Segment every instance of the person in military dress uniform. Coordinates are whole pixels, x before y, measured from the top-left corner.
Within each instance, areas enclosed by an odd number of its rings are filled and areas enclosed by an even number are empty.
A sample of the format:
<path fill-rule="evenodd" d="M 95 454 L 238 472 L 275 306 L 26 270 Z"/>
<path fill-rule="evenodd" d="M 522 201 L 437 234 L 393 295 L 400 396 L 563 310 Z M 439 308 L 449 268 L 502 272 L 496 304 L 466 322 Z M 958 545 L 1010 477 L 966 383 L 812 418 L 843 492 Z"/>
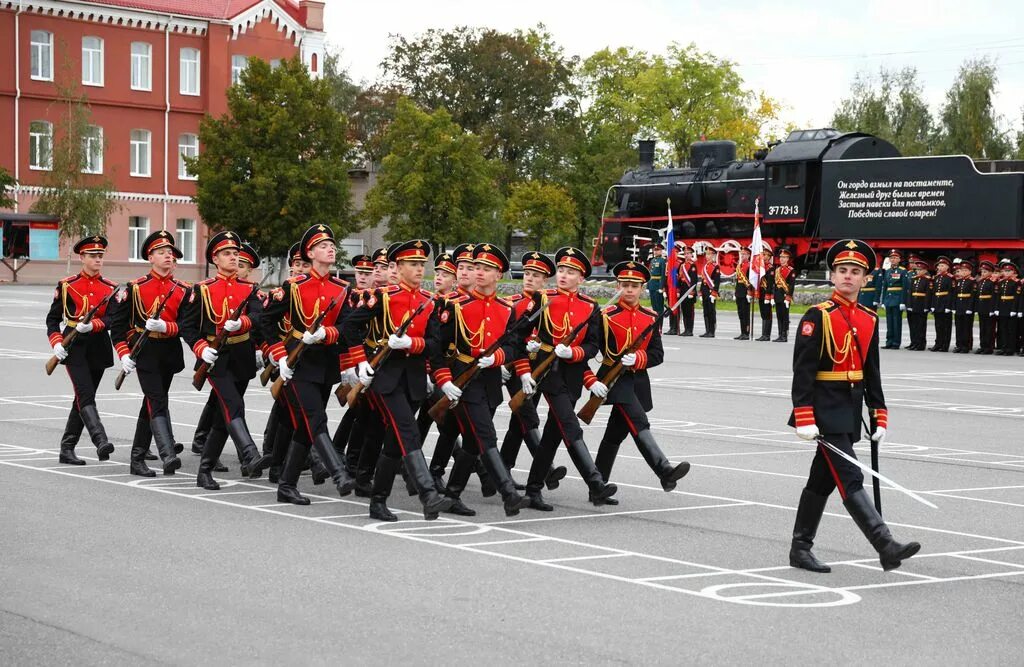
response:
<path fill-rule="evenodd" d="M 736 272 L 735 300 L 740 324 L 740 334 L 733 339 L 737 340 L 750 340 L 751 311 L 754 289 L 749 280 L 750 260 L 750 247 L 743 247 L 740 251 L 740 260 Z"/>
<path fill-rule="evenodd" d="M 174 278 L 175 259 L 181 259 L 182 253 L 175 245 L 173 235 L 165 229 L 149 235 L 142 243 L 141 254 L 149 260 L 151 268 L 148 274 L 129 283 L 123 299 L 115 301 L 110 310 L 111 338 L 125 374 L 136 374 L 145 398 L 136 427 L 130 458 L 130 474 L 146 477 L 156 476 L 144 461 L 151 440 L 155 441 L 165 475 L 172 474 L 182 466 L 177 454 L 170 418 L 168 392 L 175 375 L 184 369 L 177 317 L 182 302 L 189 292 L 190 286 Z M 131 358 L 131 348 L 142 335 L 148 339 L 135 359 Z"/>
<path fill-rule="evenodd" d="M 607 483 L 620 446 L 627 436 L 631 436 L 645 461 L 658 478 L 663 489 L 667 492 L 674 490 L 678 482 L 691 468 L 687 461 L 673 466 L 659 446 L 651 430 L 647 414 L 654 407 L 648 370 L 663 363 L 664 354 L 659 327 L 655 327 L 645 334 L 645 330 L 659 318 L 654 312 L 640 305 L 640 295 L 650 272 L 642 265 L 627 260 L 612 268 L 621 294 L 618 301 L 603 310 L 599 341 L 602 360 L 596 375 L 588 369 L 584 375 L 584 385 L 593 395 L 602 397 L 612 410 L 594 463 Z M 626 370 L 610 388 L 603 382 L 611 368 L 619 362 Z M 638 350 L 627 352 L 642 335 Z M 606 498 L 604 503 L 618 505 L 616 498 Z"/>
<path fill-rule="evenodd" d="M 762 342 L 771 341 L 771 333 L 773 324 L 774 292 L 774 273 L 776 269 L 773 250 L 768 244 L 763 242 L 762 258 L 763 262 L 763 273 L 758 283 L 757 290 L 758 307 L 761 318 L 761 335 L 756 340 Z"/>
<path fill-rule="evenodd" d="M 899 349 L 902 343 L 902 335 L 903 313 L 906 309 L 906 302 L 910 293 L 910 279 L 909 272 L 901 266 L 902 256 L 900 250 L 892 249 L 889 254 L 890 266 L 881 285 L 883 295 L 881 303 L 886 312 L 887 338 L 883 349 Z"/>
<path fill-rule="evenodd" d="M 778 263 L 773 273 L 773 303 L 775 310 L 779 329 L 777 337 L 772 342 L 788 342 L 788 336 L 790 320 L 790 310 L 793 300 L 795 288 L 796 274 L 795 268 L 791 264 L 793 254 L 786 248 L 780 248 L 778 255 Z"/>
<path fill-rule="evenodd" d="M 244 394 L 250 381 L 256 374 L 256 356 L 252 330 L 259 327 L 262 305 L 253 284 L 238 278 L 238 259 L 241 243 L 238 235 L 230 231 L 221 231 L 210 238 L 206 250 L 206 260 L 217 267 L 217 275 L 194 285 L 188 297 L 179 310 L 179 331 L 196 356 L 196 370 L 203 363 L 209 364 L 208 381 L 217 400 L 218 409 L 202 452 L 196 485 L 211 491 L 221 488 L 211 475 L 229 435 L 244 455 L 243 466 L 250 467 L 260 457 L 245 419 Z M 226 332 L 225 344 L 218 350 L 211 346 L 221 332 Z M 231 319 L 239 305 L 245 303 L 245 311 L 236 319 Z"/>
<path fill-rule="evenodd" d="M 617 487 L 604 481 L 589 452 L 574 407 L 583 389 L 583 379 L 588 360 L 596 354 L 601 318 L 599 305 L 588 297 L 578 292 L 578 288 L 591 273 L 591 265 L 583 251 L 573 247 L 562 247 L 555 255 L 557 289 L 545 291 L 540 305 L 548 307 L 539 318 L 536 338 L 527 343 L 526 350 L 534 359 L 523 358 L 517 362 L 516 369 L 524 393 L 529 396 L 539 389 L 549 406 L 548 417 L 529 473 L 526 489 L 531 508 L 543 511 L 552 511 L 553 507 L 544 501 L 541 491 L 549 474 L 560 441 L 564 441 L 571 459 L 588 488 L 590 501 L 598 505 L 615 494 Z M 538 383 L 532 378 L 531 369 L 552 353 L 558 358 Z M 568 338 L 575 328 L 584 325 L 572 340 Z"/>
<path fill-rule="evenodd" d="M 64 278 L 58 282 L 51 305 L 45 320 L 49 344 L 67 372 L 73 386 L 74 398 L 60 445 L 59 462 L 78 466 L 86 463 L 74 453 L 84 427 L 88 432 L 100 461 L 108 460 L 114 449 L 108 438 L 96 407 L 95 394 L 105 370 L 113 365 L 113 358 L 108 330 L 109 323 L 108 310 L 110 301 L 97 311 L 90 321 L 82 321 L 88 312 L 116 289 L 117 285 L 100 275 L 108 242 L 104 236 L 95 235 L 81 239 L 73 246 L 73 252 L 79 255 L 82 269 L 78 274 Z M 63 342 L 73 328 L 77 331 L 75 343 L 66 349 Z"/>
<path fill-rule="evenodd" d="M 700 271 L 702 308 L 705 327 L 705 333 L 699 336 L 705 338 L 714 338 L 717 322 L 716 301 L 719 295 L 721 276 L 717 261 L 717 250 L 709 245 L 705 252 L 705 262 Z"/>
<path fill-rule="evenodd" d="M 932 289 L 928 263 L 924 260 L 912 256 L 910 262 L 911 268 L 915 274 L 910 282 L 910 294 L 906 304 L 910 342 L 906 349 L 920 351 L 926 350 L 926 340 L 928 315 L 931 311 Z"/>
<path fill-rule="evenodd" d="M 957 277 L 954 285 L 955 301 L 955 322 L 956 340 L 953 352 L 963 354 L 971 352 L 973 345 L 974 313 L 976 307 L 977 289 L 978 285 L 973 275 L 973 259 L 962 259 L 957 268 Z"/>
<path fill-rule="evenodd" d="M 979 263 L 980 276 L 977 282 L 976 295 L 976 308 L 979 324 L 979 346 L 975 354 L 992 355 L 996 346 L 995 333 L 996 315 L 994 315 L 998 306 L 996 290 L 997 282 L 995 275 L 996 266 L 992 261 L 984 260 Z"/>
<path fill-rule="evenodd" d="M 375 471 L 371 494 L 370 517 L 384 521 L 398 520 L 385 505 L 400 465 L 404 464 L 412 483 L 417 489 L 426 520 L 433 520 L 451 507 L 452 501 L 438 494 L 422 451 L 414 410 L 425 398 L 427 386 L 427 360 L 438 353 L 439 336 L 438 323 L 432 316 L 433 294 L 421 288 L 425 264 L 430 254 L 429 244 L 421 239 L 393 245 L 388 254 L 388 261 L 396 264 L 399 284 L 372 290 L 342 324 L 342 332 L 348 351 L 341 360 L 343 370 L 355 369 L 358 381 L 365 386 L 387 424 L 387 432 Z M 375 326 L 386 340 L 390 354 L 375 370 L 367 360 L 367 353 L 363 345 L 369 326 Z M 397 335 L 397 329 L 425 303 L 425 307 L 413 318 L 404 335 Z"/>
<path fill-rule="evenodd" d="M 871 440 L 881 443 L 886 436 L 888 421 L 879 367 L 878 318 L 874 312 L 858 304 L 858 294 L 866 274 L 875 264 L 874 253 L 866 243 L 850 238 L 833 244 L 826 256 L 834 289 L 831 299 L 809 309 L 799 323 L 794 349 L 792 393 L 793 408 L 789 421 L 801 439 L 819 441 L 808 478 L 798 506 L 790 552 L 790 566 L 817 572 L 830 572 L 830 567 L 820 562 L 811 550 L 828 497 L 837 487 L 846 509 L 877 552 L 884 571 L 892 570 L 919 551 L 920 543 L 903 544 L 896 542 L 863 487 L 862 470 L 824 446 L 821 440 L 828 442 L 852 458 L 857 458 L 853 447 L 860 437 L 863 405 L 867 404 L 873 425 Z"/>
<path fill-rule="evenodd" d="M 879 266 L 875 266 L 867 275 L 865 285 L 862 289 L 858 297 L 858 303 L 873 310 L 877 311 L 880 300 L 880 289 L 884 279 L 885 271 Z"/>
<path fill-rule="evenodd" d="M 678 278 L 679 293 L 684 295 L 693 285 L 698 283 L 700 279 L 695 261 L 693 247 L 683 245 L 682 250 L 683 259 L 678 268 L 677 274 Z M 679 315 L 682 321 L 683 329 L 678 335 L 689 337 L 693 336 L 695 306 L 698 295 L 696 290 L 686 296 L 679 305 Z"/>
<path fill-rule="evenodd" d="M 951 261 L 949 257 L 939 256 L 936 260 L 936 274 L 933 280 L 933 298 L 931 306 L 935 324 L 935 343 L 929 351 L 948 352 L 951 340 L 953 313 L 956 299 L 954 287 L 954 279 L 950 272 Z"/>
<path fill-rule="evenodd" d="M 651 278 L 647 287 L 652 308 L 660 315 L 665 307 L 665 297 L 667 285 L 666 278 L 667 260 L 664 256 L 664 245 L 659 242 L 655 242 L 652 247 L 652 251 L 648 262 Z"/>
<path fill-rule="evenodd" d="M 1017 279 L 1018 267 L 1016 263 L 1008 258 L 1003 258 L 999 264 L 1001 279 L 998 285 L 998 336 L 999 344 L 995 354 L 1002 356 L 1013 356 L 1017 350 L 1017 330 L 1018 324 L 1017 311 L 1019 304 L 1020 285 Z"/>

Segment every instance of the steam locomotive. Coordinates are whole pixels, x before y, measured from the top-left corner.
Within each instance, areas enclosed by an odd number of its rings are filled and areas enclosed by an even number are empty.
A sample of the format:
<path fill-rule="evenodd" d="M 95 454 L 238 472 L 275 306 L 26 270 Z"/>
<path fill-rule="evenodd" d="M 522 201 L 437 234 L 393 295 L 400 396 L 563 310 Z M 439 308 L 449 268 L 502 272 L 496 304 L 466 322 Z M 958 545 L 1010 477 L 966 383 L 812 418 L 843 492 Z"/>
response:
<path fill-rule="evenodd" d="M 691 144 L 688 166 L 658 169 L 654 168 L 655 142 L 639 142 L 639 164 L 609 189 L 592 258 L 595 267 L 609 267 L 624 259 L 645 259 L 653 242 L 665 239 L 670 211 L 676 241 L 730 251 L 748 244 L 754 227 L 755 201 L 759 208 L 762 237 L 771 247 L 789 246 L 799 269 L 819 265 L 832 241 L 857 236 L 883 252 L 893 248 L 918 251 L 926 257 L 941 254 L 967 255 L 990 259 L 1024 254 L 1024 173 L 1024 162 L 975 162 L 966 156 L 903 157 L 891 143 L 869 134 L 824 128 L 793 131 L 783 140 L 756 152 L 753 159 L 737 160 L 734 141 L 701 141 Z M 730 261 L 723 272 L 731 273 Z"/>

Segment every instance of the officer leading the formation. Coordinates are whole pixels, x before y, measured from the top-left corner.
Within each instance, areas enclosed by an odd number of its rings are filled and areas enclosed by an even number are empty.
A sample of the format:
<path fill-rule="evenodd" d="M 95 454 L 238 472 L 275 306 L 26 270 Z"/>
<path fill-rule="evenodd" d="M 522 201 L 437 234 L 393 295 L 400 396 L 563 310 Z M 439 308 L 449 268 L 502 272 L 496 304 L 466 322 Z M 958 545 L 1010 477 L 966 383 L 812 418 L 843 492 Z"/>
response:
<path fill-rule="evenodd" d="M 871 247 L 859 240 L 847 239 L 833 244 L 826 257 L 834 289 L 831 299 L 809 309 L 799 323 L 794 347 L 792 394 L 793 409 L 789 421 L 801 439 L 817 441 L 816 452 L 797 511 L 790 554 L 790 566 L 817 572 L 830 572 L 831 568 L 818 560 L 811 550 L 829 494 L 837 487 L 847 511 L 878 553 L 883 570 L 892 570 L 919 551 L 921 544 L 896 542 L 863 488 L 863 474 L 858 467 L 826 447 L 825 442 L 830 443 L 849 457 L 855 459 L 854 445 L 860 438 L 863 405 L 868 404 L 872 425 L 871 439 L 880 443 L 886 437 L 888 416 L 880 376 L 877 314 L 858 304 L 858 294 L 867 273 L 876 263 Z"/>

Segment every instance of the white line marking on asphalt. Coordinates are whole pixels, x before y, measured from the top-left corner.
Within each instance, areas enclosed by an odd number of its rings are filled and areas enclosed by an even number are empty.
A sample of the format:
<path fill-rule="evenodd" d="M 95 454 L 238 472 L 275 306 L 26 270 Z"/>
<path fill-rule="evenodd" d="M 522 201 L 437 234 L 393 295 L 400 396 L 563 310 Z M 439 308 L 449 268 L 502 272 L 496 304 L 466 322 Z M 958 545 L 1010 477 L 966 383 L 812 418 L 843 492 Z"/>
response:
<path fill-rule="evenodd" d="M 726 503 L 666 508 L 656 508 L 640 510 L 633 510 L 610 512 L 595 512 L 591 514 L 565 515 L 517 519 L 511 519 L 488 522 L 484 525 L 499 526 L 533 522 L 546 522 L 573 519 L 581 519 L 610 517 L 651 513 L 684 511 L 689 510 L 744 506 L 751 504 L 746 502 L 731 502 Z"/>
<path fill-rule="evenodd" d="M 631 554 L 619 553 L 611 553 L 609 554 L 603 554 L 580 556 L 557 558 L 540 560 L 541 563 L 553 563 L 588 560 L 602 559 L 624 557 L 629 557 Z"/>

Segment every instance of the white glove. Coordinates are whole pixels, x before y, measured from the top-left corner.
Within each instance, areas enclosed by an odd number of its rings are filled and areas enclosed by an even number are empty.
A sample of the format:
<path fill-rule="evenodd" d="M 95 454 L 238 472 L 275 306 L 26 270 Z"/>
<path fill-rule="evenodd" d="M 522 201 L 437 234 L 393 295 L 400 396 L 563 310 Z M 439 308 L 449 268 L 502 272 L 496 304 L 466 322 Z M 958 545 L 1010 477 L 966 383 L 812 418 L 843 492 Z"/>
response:
<path fill-rule="evenodd" d="M 621 362 L 624 367 L 632 367 L 635 365 L 637 356 L 635 353 L 629 353 L 621 357 Z"/>
<path fill-rule="evenodd" d="M 322 342 L 326 336 L 326 329 L 321 326 L 315 332 L 311 332 L 307 330 L 302 334 L 302 342 L 306 345 L 313 345 Z"/>
<path fill-rule="evenodd" d="M 83 321 L 77 324 L 75 328 L 79 333 L 86 334 L 90 333 L 94 328 L 92 323 Z"/>
<path fill-rule="evenodd" d="M 155 318 L 146 319 L 145 328 L 147 331 L 161 333 L 166 333 L 167 329 L 167 324 L 163 319 Z"/>
<path fill-rule="evenodd" d="M 747 296 L 746 299 L 748 303 L 752 303 L 753 299 L 751 296 Z"/>
<path fill-rule="evenodd" d="M 521 383 L 523 392 L 526 396 L 530 396 L 536 391 L 537 385 L 535 381 L 530 373 L 525 373 L 519 376 Z"/>
<path fill-rule="evenodd" d="M 769 302 L 769 304 L 773 306 L 775 305 L 775 301 L 774 299 L 770 299 Z"/>
<path fill-rule="evenodd" d="M 426 390 L 428 395 L 433 393 L 435 386 L 434 382 L 429 373 L 426 376 Z"/>
<path fill-rule="evenodd" d="M 256 348 L 255 353 L 255 357 L 257 368 L 259 371 L 263 370 L 266 364 L 262 351 Z"/>
<path fill-rule="evenodd" d="M 57 343 L 52 348 L 55 356 L 61 361 L 65 360 L 68 356 L 68 352 L 61 343 Z"/>
<path fill-rule="evenodd" d="M 391 334 L 388 339 L 388 345 L 391 350 L 403 350 L 411 348 L 412 344 L 412 339 L 407 335 L 398 336 L 394 334 Z"/>
<path fill-rule="evenodd" d="M 268 363 L 276 368 L 279 367 L 279 363 L 274 359 L 272 355 L 268 355 L 266 359 Z"/>
<path fill-rule="evenodd" d="M 885 304 L 880 303 L 875 305 L 877 305 L 877 310 L 883 310 L 886 308 Z"/>
<path fill-rule="evenodd" d="M 952 310 L 948 308 L 946 308 L 945 307 L 944 312 L 947 313 L 947 314 L 952 312 Z"/>
<path fill-rule="evenodd" d="M 594 395 L 601 398 L 605 398 L 607 396 L 609 389 L 603 382 L 597 381 L 590 387 L 589 391 Z"/>
<path fill-rule="evenodd" d="M 511 379 L 512 375 L 510 370 L 504 366 L 501 367 L 502 379 L 503 383 L 507 382 Z"/>
<path fill-rule="evenodd" d="M 489 355 L 478 358 L 477 364 L 479 368 L 484 369 L 489 368 L 493 365 L 495 360 L 494 355 Z"/>
<path fill-rule="evenodd" d="M 240 319 L 238 320 L 225 320 L 223 324 L 223 329 L 230 333 L 237 331 L 241 328 L 242 324 Z"/>
<path fill-rule="evenodd" d="M 554 347 L 554 352 L 557 357 L 561 359 L 571 359 L 573 355 L 571 347 L 567 346 L 563 344 L 559 344 Z"/>
<path fill-rule="evenodd" d="M 1014 311 L 1010 311 L 1009 316 L 1010 317 L 1012 318 L 1017 317 L 1017 313 Z"/>
<path fill-rule="evenodd" d="M 374 376 L 374 371 L 370 364 L 365 361 L 360 361 L 357 367 L 357 371 L 358 381 L 363 385 L 367 387 L 372 383 Z"/>
<path fill-rule="evenodd" d="M 710 303 L 713 304 L 716 302 L 716 297 L 712 296 L 711 298 L 710 296 Z"/>
<path fill-rule="evenodd" d="M 287 360 L 287 356 L 282 356 L 279 360 L 279 370 L 280 376 L 285 382 L 289 382 L 294 377 L 294 369 L 288 366 Z"/>
<path fill-rule="evenodd" d="M 807 426 L 798 426 L 796 429 L 797 436 L 805 440 L 813 440 L 818 437 L 820 433 L 815 423 Z"/>
<path fill-rule="evenodd" d="M 997 317 L 999 316 L 999 312 L 997 309 L 996 311 L 992 311 L 990 315 L 993 317 Z"/>
<path fill-rule="evenodd" d="M 871 436 L 871 441 L 881 444 L 884 440 L 887 434 L 887 430 L 885 427 L 877 426 L 874 433 Z"/>
<path fill-rule="evenodd" d="M 790 307 L 790 301 L 787 300 L 783 302 L 784 307 L 788 310 Z"/>
<path fill-rule="evenodd" d="M 358 376 L 355 369 L 351 368 L 341 372 L 341 384 L 349 387 L 353 386 L 359 382 Z"/>
<path fill-rule="evenodd" d="M 931 308 L 930 311 L 930 312 L 934 313 L 935 312 L 935 308 Z M 905 309 L 906 308 L 901 306 L 901 309 Z"/>
<path fill-rule="evenodd" d="M 125 355 L 120 357 L 121 367 L 122 365 L 122 370 L 126 376 L 129 375 L 136 370 L 136 362 L 131 359 L 130 355 Z"/>
<path fill-rule="evenodd" d="M 526 343 L 526 349 L 528 353 L 532 354 L 537 352 L 541 348 L 541 343 L 537 340 L 531 340 Z"/>
<path fill-rule="evenodd" d="M 218 351 L 210 347 L 206 347 L 201 354 L 201 359 L 208 364 L 212 364 L 215 363 L 218 357 Z"/>
<path fill-rule="evenodd" d="M 451 380 L 442 384 L 440 388 L 444 395 L 448 398 L 451 403 L 454 403 L 458 401 L 462 394 L 462 389 L 455 385 Z"/>
<path fill-rule="evenodd" d="M 973 313 L 974 312 L 970 310 L 966 310 L 965 313 L 967 315 L 972 315 Z"/>

